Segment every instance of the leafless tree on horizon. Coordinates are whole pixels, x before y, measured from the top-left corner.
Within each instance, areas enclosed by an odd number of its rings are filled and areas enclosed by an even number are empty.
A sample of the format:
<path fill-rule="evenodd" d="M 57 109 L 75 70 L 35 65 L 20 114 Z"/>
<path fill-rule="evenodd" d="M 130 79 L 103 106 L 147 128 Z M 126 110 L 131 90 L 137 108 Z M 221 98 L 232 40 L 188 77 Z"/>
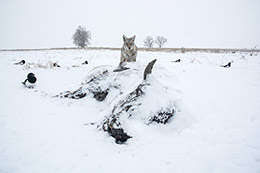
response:
<path fill-rule="evenodd" d="M 167 41 L 167 39 L 165 37 L 161 36 L 157 36 L 155 40 L 155 42 L 159 47 L 160 49 Z"/>
<path fill-rule="evenodd" d="M 150 36 L 147 36 L 144 41 L 144 46 L 150 48 L 152 48 L 154 43 L 154 39 Z"/>
<path fill-rule="evenodd" d="M 75 32 L 72 38 L 73 40 L 73 42 L 75 45 L 80 47 L 83 48 L 89 45 L 90 43 L 91 35 L 90 31 L 86 31 L 85 27 L 79 26 Z"/>

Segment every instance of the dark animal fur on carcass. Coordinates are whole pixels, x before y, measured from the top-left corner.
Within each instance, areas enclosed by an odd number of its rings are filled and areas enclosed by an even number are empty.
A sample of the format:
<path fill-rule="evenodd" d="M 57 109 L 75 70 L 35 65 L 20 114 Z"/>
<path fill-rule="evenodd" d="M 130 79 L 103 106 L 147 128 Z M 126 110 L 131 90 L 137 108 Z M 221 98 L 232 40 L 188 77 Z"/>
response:
<path fill-rule="evenodd" d="M 106 97 L 108 95 L 109 89 L 108 87 L 106 90 L 102 90 L 100 87 L 96 87 L 95 82 L 96 83 L 104 78 L 108 73 L 108 72 L 106 69 L 104 72 L 99 75 L 92 78 L 86 83 L 82 85 L 89 85 L 86 90 L 83 91 L 83 87 L 82 86 L 78 89 L 72 92 L 71 91 L 67 91 L 59 94 L 57 97 L 62 97 L 74 99 L 81 99 L 88 95 L 88 92 L 93 94 L 93 97 L 98 101 L 103 101 Z"/>
<path fill-rule="evenodd" d="M 141 105 L 142 104 L 137 102 L 137 100 L 145 94 L 145 91 L 150 84 L 147 80 L 148 77 L 152 72 L 153 67 L 156 61 L 156 59 L 152 61 L 145 67 L 143 78 L 144 79 L 142 83 L 138 85 L 138 87 L 133 91 L 127 95 L 126 99 L 121 101 L 118 105 L 114 106 L 113 111 L 112 109 L 112 114 L 103 121 L 102 125 L 102 129 L 107 132 L 111 136 L 115 138 L 115 142 L 121 144 L 127 141 L 127 139 L 131 138 L 124 130 L 121 125 L 120 121 L 120 117 L 123 113 L 127 113 L 128 117 L 132 117 L 132 111 L 137 107 Z M 166 124 L 170 118 L 174 115 L 175 111 L 172 109 L 168 108 L 167 110 L 163 109 L 158 111 L 154 116 L 150 117 L 149 122 L 150 123 L 155 122 L 163 124 Z"/>

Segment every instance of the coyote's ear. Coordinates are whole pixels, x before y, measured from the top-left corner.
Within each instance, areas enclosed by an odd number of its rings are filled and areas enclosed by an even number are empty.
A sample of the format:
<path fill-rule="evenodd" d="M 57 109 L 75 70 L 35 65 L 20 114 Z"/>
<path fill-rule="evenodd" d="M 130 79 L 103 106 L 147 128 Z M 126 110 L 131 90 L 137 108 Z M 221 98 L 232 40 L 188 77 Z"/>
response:
<path fill-rule="evenodd" d="M 123 37 L 123 41 L 125 42 L 127 38 L 124 34 Z"/>
<path fill-rule="evenodd" d="M 134 42 L 135 40 L 136 35 L 135 35 L 130 39 Z"/>

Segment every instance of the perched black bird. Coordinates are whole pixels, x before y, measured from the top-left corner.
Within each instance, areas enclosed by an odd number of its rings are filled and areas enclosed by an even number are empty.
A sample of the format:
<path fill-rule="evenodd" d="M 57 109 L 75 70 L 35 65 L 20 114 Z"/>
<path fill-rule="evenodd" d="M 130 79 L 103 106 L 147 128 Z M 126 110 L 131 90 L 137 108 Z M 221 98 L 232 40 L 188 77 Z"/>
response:
<path fill-rule="evenodd" d="M 222 64 L 220 67 L 228 68 L 231 67 L 231 62 L 230 62 L 227 64 L 222 66 Z"/>
<path fill-rule="evenodd" d="M 16 63 L 13 64 L 15 65 L 24 65 L 25 64 L 25 60 L 21 60 L 20 62 Z"/>
<path fill-rule="evenodd" d="M 88 63 L 87 59 L 84 63 L 81 64 L 83 65 L 88 64 Z"/>
<path fill-rule="evenodd" d="M 26 78 L 24 82 L 21 83 L 23 84 L 29 88 L 33 88 L 35 86 L 37 79 L 33 73 L 29 73 L 27 76 L 27 80 Z"/>
<path fill-rule="evenodd" d="M 178 59 L 174 61 L 170 61 L 176 63 L 181 61 L 181 59 Z"/>
<path fill-rule="evenodd" d="M 53 67 L 59 67 L 61 66 L 56 63 L 53 63 Z"/>

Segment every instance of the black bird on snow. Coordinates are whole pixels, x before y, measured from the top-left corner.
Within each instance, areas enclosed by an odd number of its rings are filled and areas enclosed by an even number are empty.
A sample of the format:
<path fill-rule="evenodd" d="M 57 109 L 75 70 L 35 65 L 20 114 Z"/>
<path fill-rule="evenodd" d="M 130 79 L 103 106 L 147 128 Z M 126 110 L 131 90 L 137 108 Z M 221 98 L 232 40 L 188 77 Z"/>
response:
<path fill-rule="evenodd" d="M 231 67 L 231 62 L 230 62 L 227 64 L 222 66 L 222 64 L 220 67 L 228 68 Z"/>
<path fill-rule="evenodd" d="M 56 67 L 60 67 L 60 65 L 56 63 L 53 63 L 53 66 Z"/>
<path fill-rule="evenodd" d="M 170 61 L 176 63 L 181 61 L 181 59 L 178 59 L 174 61 Z"/>
<path fill-rule="evenodd" d="M 25 60 L 21 60 L 20 62 L 14 63 L 14 65 L 24 65 L 25 64 Z"/>
<path fill-rule="evenodd" d="M 88 63 L 87 59 L 84 63 L 81 64 L 83 65 L 88 64 Z"/>
<path fill-rule="evenodd" d="M 27 80 L 26 78 L 24 82 L 21 83 L 23 84 L 29 88 L 33 88 L 35 86 L 37 79 L 33 73 L 29 73 L 27 76 Z"/>

